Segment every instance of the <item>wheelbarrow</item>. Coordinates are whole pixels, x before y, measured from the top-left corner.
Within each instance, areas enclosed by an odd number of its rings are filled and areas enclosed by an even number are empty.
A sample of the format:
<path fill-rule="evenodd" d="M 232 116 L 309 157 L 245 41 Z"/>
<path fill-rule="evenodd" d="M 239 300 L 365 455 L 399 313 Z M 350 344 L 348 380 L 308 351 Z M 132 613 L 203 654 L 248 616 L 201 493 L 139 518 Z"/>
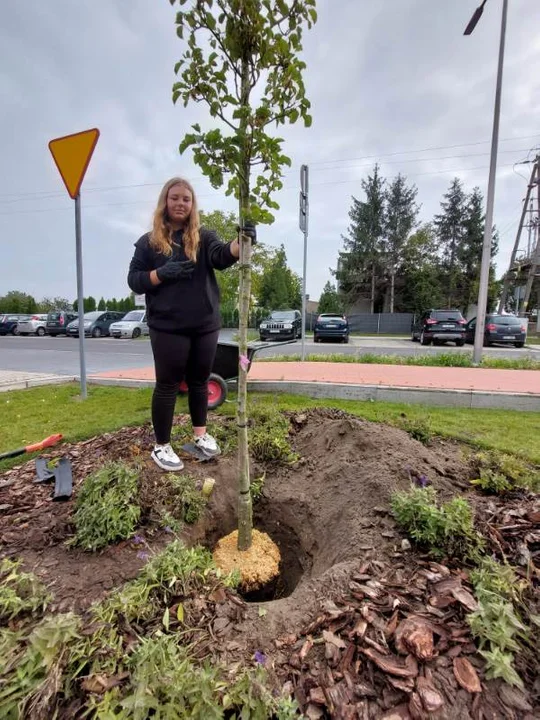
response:
<path fill-rule="evenodd" d="M 225 402 L 228 392 L 228 384 L 235 382 L 238 378 L 239 352 L 239 347 L 237 343 L 232 341 L 228 342 L 220 341 L 217 347 L 216 355 L 208 384 L 208 408 L 213 411 Z M 267 342 L 249 343 L 247 350 L 247 355 L 249 363 L 247 371 L 249 372 L 255 353 L 263 349 L 280 345 L 291 344 L 291 340 L 284 342 Z M 179 394 L 185 394 L 189 391 L 185 380 L 180 383 Z"/>

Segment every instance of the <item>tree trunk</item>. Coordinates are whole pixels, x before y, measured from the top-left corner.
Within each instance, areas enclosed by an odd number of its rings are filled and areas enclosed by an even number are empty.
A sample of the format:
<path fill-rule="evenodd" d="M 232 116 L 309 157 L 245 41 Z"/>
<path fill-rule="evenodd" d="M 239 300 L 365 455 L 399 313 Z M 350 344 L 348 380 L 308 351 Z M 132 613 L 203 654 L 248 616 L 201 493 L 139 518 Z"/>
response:
<path fill-rule="evenodd" d="M 389 310 L 391 314 L 394 312 L 395 287 L 395 270 L 396 269 L 392 268 L 390 278 L 390 306 Z"/>
<path fill-rule="evenodd" d="M 371 288 L 370 311 L 371 314 L 374 314 L 375 302 L 375 279 L 376 281 L 375 272 L 375 266 L 373 263 L 372 267 Z"/>
<path fill-rule="evenodd" d="M 242 365 L 242 357 L 247 357 L 247 337 L 251 288 L 251 239 L 240 234 L 239 303 L 239 353 L 237 414 L 238 444 L 238 550 L 243 551 L 248 550 L 252 543 L 252 502 L 251 498 L 247 417 L 247 370 Z M 241 126 L 241 171 L 239 201 L 240 224 L 243 224 L 249 211 L 249 182 L 250 168 L 247 132 L 247 123 L 242 119 Z M 249 68 L 246 60 L 242 66 L 241 90 L 242 96 L 242 104 L 247 104 L 249 100 Z"/>

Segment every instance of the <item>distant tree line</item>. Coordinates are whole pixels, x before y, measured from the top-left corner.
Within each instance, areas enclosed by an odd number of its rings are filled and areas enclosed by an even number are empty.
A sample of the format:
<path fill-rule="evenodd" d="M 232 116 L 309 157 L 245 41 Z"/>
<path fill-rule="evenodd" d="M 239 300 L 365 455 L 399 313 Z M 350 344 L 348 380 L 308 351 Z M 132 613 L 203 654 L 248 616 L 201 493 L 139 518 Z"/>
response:
<path fill-rule="evenodd" d="M 483 196 L 478 187 L 467 193 L 460 179 L 456 177 L 443 197 L 440 212 L 428 223 L 420 224 L 418 218 L 417 187 L 409 184 L 401 174 L 390 181 L 384 180 L 376 164 L 373 171 L 361 184 L 363 194 L 361 198 L 353 197 L 349 215 L 350 223 L 334 274 L 338 285 L 327 284 L 320 300 L 349 308 L 363 304 L 372 312 L 420 312 L 429 307 L 456 307 L 466 314 L 477 298 L 485 219 Z M 491 263 L 488 306 L 493 309 L 500 289 Z M 498 249 L 497 231 L 493 232 L 492 258 Z"/>

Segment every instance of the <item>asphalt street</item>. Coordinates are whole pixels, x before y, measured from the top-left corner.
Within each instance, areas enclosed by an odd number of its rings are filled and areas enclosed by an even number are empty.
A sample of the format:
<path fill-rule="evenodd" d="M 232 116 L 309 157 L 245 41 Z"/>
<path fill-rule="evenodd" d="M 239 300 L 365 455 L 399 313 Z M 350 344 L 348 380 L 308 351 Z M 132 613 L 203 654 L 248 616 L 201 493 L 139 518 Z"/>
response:
<path fill-rule="evenodd" d="M 25 337 L 3 336 L 0 340 L 0 370 L 45 373 L 74 376 L 79 374 L 79 344 L 77 339 L 62 337 Z M 125 340 L 106 338 L 94 339 L 90 338 L 85 341 L 86 362 L 88 374 L 117 370 L 145 367 L 153 364 L 149 339 Z M 329 343 L 314 344 L 311 339 L 306 339 L 306 354 L 354 354 L 371 353 L 381 355 L 420 355 L 431 353 L 473 351 L 471 346 L 460 349 L 450 345 L 438 347 L 423 347 L 407 339 L 366 337 L 353 337 L 349 345 Z M 523 348 L 493 347 L 484 349 L 486 356 L 510 358 L 531 357 L 540 360 L 540 345 Z M 301 354 L 301 341 L 290 344 L 273 345 L 260 351 L 257 356 Z M 235 331 L 224 330 L 221 337 L 225 341 L 230 341 Z"/>

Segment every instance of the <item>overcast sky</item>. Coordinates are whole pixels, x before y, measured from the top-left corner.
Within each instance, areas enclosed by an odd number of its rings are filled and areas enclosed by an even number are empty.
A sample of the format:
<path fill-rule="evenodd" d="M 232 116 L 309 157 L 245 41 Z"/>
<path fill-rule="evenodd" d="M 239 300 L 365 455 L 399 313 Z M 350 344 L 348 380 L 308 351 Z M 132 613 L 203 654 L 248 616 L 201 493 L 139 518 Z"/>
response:
<path fill-rule="evenodd" d="M 102 133 L 82 189 L 85 295 L 116 297 L 128 294 L 125 278 L 135 239 L 147 230 L 161 184 L 172 175 L 184 175 L 195 183 L 203 210 L 235 210 L 235 203 L 210 187 L 193 164 L 190 154 L 180 157 L 176 148 L 193 121 L 211 125 L 199 108 L 172 106 L 173 67 L 183 48 L 175 33 L 175 11 L 166 0 L 95 0 L 85 3 L 68 0 L 2 0 L 0 35 L 1 153 L 0 194 L 0 295 L 15 288 L 36 296 L 76 297 L 73 201 L 68 198 L 46 146 L 50 139 L 97 126 Z M 401 172 L 418 186 L 422 220 L 431 220 L 452 178 L 458 174 L 469 191 L 476 185 L 486 192 L 502 0 L 488 0 L 482 20 L 471 37 L 463 37 L 464 28 L 479 0 L 318 0 L 319 21 L 305 37 L 306 87 L 313 106 L 313 126 L 308 131 L 299 125 L 279 130 L 294 166 L 286 174 L 275 225 L 259 229 L 261 242 L 285 246 L 290 265 L 301 274 L 303 244 L 298 225 L 298 176 L 302 162 L 310 166 L 310 223 L 307 292 L 316 299 L 335 264 L 347 225 L 352 195 L 361 196 L 360 182 L 377 160 L 386 178 Z M 512 165 L 528 158 L 540 140 L 540 1 L 510 0 L 502 107 L 495 221 L 501 232 L 498 272 L 504 271 L 515 236 L 530 165 Z"/>

